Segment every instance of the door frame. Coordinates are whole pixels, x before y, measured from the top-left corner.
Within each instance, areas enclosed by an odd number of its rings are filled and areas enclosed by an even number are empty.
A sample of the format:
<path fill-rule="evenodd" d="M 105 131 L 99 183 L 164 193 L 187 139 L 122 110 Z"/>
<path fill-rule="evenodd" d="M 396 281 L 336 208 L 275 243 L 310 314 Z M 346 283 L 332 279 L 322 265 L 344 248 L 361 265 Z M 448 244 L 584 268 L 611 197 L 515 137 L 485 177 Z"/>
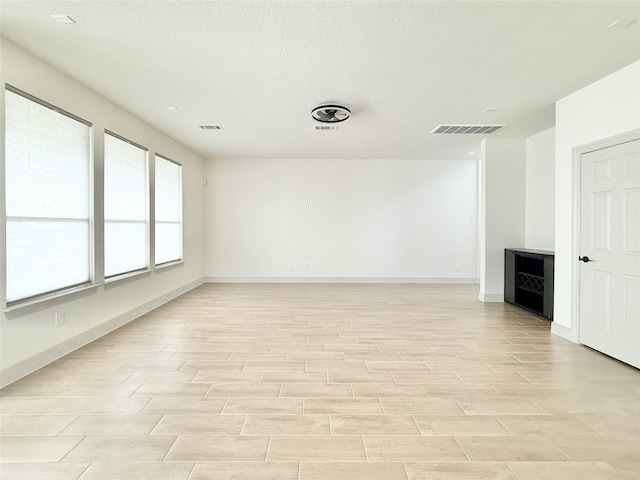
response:
<path fill-rule="evenodd" d="M 572 177 L 573 207 L 572 211 L 571 278 L 571 325 L 569 335 L 569 339 L 575 343 L 580 344 L 580 275 L 579 264 L 577 260 L 580 253 L 580 229 L 581 199 L 581 165 L 582 155 L 640 139 L 640 128 L 572 148 Z"/>

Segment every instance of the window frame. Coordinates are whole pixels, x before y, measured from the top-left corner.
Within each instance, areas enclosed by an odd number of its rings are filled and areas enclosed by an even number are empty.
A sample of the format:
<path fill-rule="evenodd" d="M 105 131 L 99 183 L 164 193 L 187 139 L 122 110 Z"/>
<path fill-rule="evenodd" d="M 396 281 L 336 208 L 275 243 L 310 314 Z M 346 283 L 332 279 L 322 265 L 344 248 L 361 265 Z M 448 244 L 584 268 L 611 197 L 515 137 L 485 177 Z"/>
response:
<path fill-rule="evenodd" d="M 161 269 L 184 262 L 184 201 L 183 178 L 183 165 L 180 163 L 155 151 L 154 159 L 153 190 L 153 250 L 152 265 L 154 269 Z M 179 222 L 172 222 L 158 221 L 157 210 L 157 200 L 158 196 L 157 187 L 157 160 L 159 159 L 171 163 L 179 167 L 179 200 L 180 204 L 178 209 L 180 217 Z M 160 263 L 156 263 L 157 253 L 157 227 L 158 223 L 178 223 L 179 227 L 179 258 L 168 260 Z"/>
<path fill-rule="evenodd" d="M 95 244 L 96 238 L 94 226 L 95 218 L 95 182 L 94 128 L 93 123 L 64 109 L 15 87 L 9 83 L 5 83 L 2 95 L 4 96 L 3 113 L 5 121 L 3 125 L 2 139 L 5 157 L 0 170 L 2 203 L 4 207 L 0 213 L 2 248 L 0 255 L 3 261 L 0 270 L 3 286 L 1 294 L 2 306 L 7 313 L 19 308 L 28 307 L 65 296 L 78 293 L 82 293 L 96 288 L 95 267 Z M 7 92 L 17 95 L 40 106 L 84 125 L 88 128 L 87 139 L 88 150 L 87 155 L 87 187 L 88 193 L 87 204 L 88 216 L 86 220 L 88 232 L 87 245 L 87 266 L 88 280 L 79 283 L 72 284 L 9 301 L 7 300 L 8 284 L 7 261 L 8 254 L 7 235 L 7 226 L 8 222 L 7 211 L 6 184 L 6 106 Z"/>
<path fill-rule="evenodd" d="M 103 237 L 102 241 L 103 251 L 103 260 L 102 265 L 105 284 L 114 282 L 123 279 L 131 278 L 150 271 L 151 248 L 150 247 L 151 242 L 150 235 L 151 223 L 150 180 L 149 149 L 125 137 L 105 128 L 103 138 L 106 139 L 107 135 L 140 149 L 145 152 L 145 249 L 145 266 L 113 274 L 107 276 L 106 269 L 106 226 L 109 221 L 106 217 L 106 206 L 107 200 L 105 188 L 106 182 L 106 141 L 103 140 L 103 188 L 101 201 L 102 205 L 102 211 Z"/>

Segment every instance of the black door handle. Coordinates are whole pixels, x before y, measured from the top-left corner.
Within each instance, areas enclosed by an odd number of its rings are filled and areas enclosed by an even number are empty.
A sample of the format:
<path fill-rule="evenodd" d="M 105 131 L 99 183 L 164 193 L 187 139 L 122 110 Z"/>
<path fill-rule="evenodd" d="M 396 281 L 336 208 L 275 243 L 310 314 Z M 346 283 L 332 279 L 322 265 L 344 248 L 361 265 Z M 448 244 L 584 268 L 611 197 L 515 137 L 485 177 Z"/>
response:
<path fill-rule="evenodd" d="M 584 262 L 587 263 L 591 261 L 588 256 L 581 256 L 583 257 L 579 257 L 579 260 Z"/>

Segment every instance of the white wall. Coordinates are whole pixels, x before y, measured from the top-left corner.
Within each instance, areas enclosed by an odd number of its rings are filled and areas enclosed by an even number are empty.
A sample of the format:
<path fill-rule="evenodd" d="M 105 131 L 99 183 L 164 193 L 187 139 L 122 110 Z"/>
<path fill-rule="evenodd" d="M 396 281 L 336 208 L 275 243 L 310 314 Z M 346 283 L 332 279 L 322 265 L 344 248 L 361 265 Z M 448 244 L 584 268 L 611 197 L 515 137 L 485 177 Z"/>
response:
<path fill-rule="evenodd" d="M 209 159 L 205 168 L 208 184 L 205 189 L 206 275 L 215 280 L 254 279 L 308 279 L 365 281 L 370 280 L 449 280 L 472 281 L 477 278 L 476 240 L 477 198 L 477 162 L 473 160 L 241 160 Z M 304 270 L 307 262 L 314 262 L 314 270 Z M 287 264 L 295 262 L 297 269 L 288 269 Z M 313 210 L 304 209 L 307 203 L 313 203 Z"/>
<path fill-rule="evenodd" d="M 525 241 L 524 246 L 527 248 L 553 251 L 555 247 L 555 224 L 554 220 L 555 200 L 555 128 L 551 128 L 526 139 L 526 177 L 525 210 Z"/>
<path fill-rule="evenodd" d="M 525 212 L 525 141 L 516 139 L 483 139 L 481 143 L 482 149 L 481 159 L 480 230 L 478 246 L 480 262 L 480 285 L 479 300 L 489 302 L 502 302 L 504 297 L 504 248 L 521 248 L 524 244 Z"/>
<path fill-rule="evenodd" d="M 554 332 L 572 339 L 577 340 L 570 330 L 576 312 L 573 311 L 573 292 L 577 286 L 573 281 L 573 269 L 577 260 L 578 252 L 573 251 L 573 224 L 578 205 L 574 200 L 575 190 L 572 152 L 573 148 L 640 128 L 640 60 L 558 101 L 556 105 L 556 163 L 555 262 L 554 321 Z"/>
<path fill-rule="evenodd" d="M 3 385 L 131 319 L 158 304 L 200 283 L 203 276 L 203 253 L 202 194 L 203 161 L 200 157 L 91 90 L 4 39 L 1 46 L 2 82 L 3 89 L 0 109 L 4 111 L 4 83 L 8 83 L 35 96 L 92 122 L 96 154 L 101 155 L 103 132 L 106 128 L 149 148 L 151 158 L 155 150 L 183 164 L 184 213 L 184 264 L 153 273 L 138 279 L 107 288 L 100 287 L 93 293 L 58 305 L 8 319 L 4 311 L 0 320 L 0 365 Z M 54 328 L 54 311 L 65 311 L 66 324 Z M 4 139 L 4 124 L 0 136 Z M 4 147 L 2 161 L 0 165 L 4 165 Z M 1 284 L 0 291 L 5 292 Z"/>

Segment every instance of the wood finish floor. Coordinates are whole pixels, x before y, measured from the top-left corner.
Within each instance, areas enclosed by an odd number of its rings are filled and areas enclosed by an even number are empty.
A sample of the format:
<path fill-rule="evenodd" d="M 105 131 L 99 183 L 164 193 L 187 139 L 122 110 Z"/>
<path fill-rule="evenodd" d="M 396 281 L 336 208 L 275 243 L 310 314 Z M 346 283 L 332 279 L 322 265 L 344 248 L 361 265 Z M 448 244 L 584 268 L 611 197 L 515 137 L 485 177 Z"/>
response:
<path fill-rule="evenodd" d="M 640 372 L 603 355 L 550 334 L 549 322 L 506 304 L 483 304 L 477 300 L 477 285 L 230 285 L 206 284 L 0 391 L 0 477 L 4 480 L 206 480 L 315 480 L 319 479 L 408 480 L 428 479 L 563 480 L 640 479 Z"/>

